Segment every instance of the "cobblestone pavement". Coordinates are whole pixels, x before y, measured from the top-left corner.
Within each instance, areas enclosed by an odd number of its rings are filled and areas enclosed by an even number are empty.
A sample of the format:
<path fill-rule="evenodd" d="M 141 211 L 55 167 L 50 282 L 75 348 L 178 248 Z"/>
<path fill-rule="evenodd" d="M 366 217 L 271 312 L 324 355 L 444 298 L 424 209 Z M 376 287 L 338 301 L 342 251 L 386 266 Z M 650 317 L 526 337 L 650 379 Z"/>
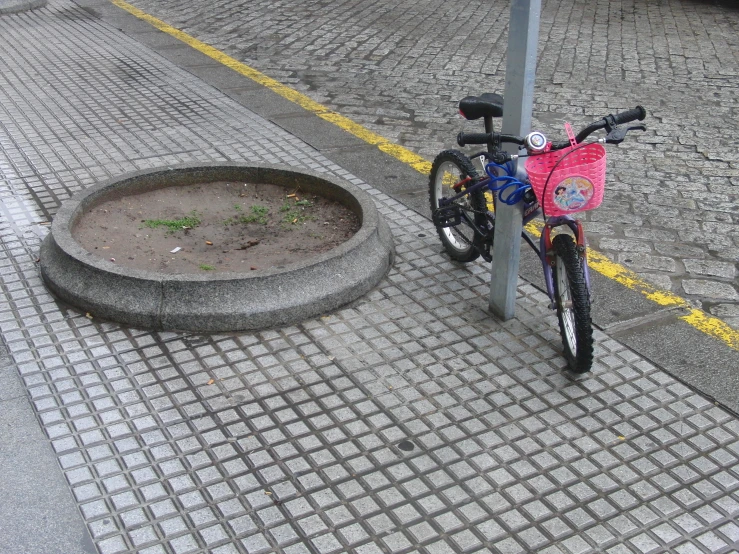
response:
<path fill-rule="evenodd" d="M 600 332 L 593 375 L 576 379 L 563 372 L 556 324 L 543 295 L 527 283 L 518 284 L 517 319 L 501 324 L 484 313 L 487 268 L 481 263 L 459 268 L 441 256 L 429 221 L 350 175 L 317 152 L 71 3 L 55 0 L 32 14 L 0 17 L 0 193 L 0 329 L 13 371 L 17 371 L 100 552 L 177 553 L 448 553 L 734 553 L 739 535 L 739 419 Z M 169 163 L 229 160 L 283 162 L 344 176 L 370 192 L 392 227 L 398 254 L 395 267 L 373 293 L 332 315 L 264 332 L 206 336 L 148 332 L 93 320 L 55 301 L 42 285 L 35 262 L 45 222 L 72 193 L 110 175 Z"/>
<path fill-rule="evenodd" d="M 739 120 L 739 12 L 736 3 L 701 0 L 592 0 L 551 0 L 543 2 L 534 114 L 536 126 L 561 139 L 565 118 L 578 127 L 608 113 L 643 104 L 649 111 L 649 133 L 610 150 L 609 181 L 604 206 L 586 216 L 591 244 L 662 288 L 676 292 L 739 329 L 739 291 L 736 278 L 739 253 L 739 150 L 736 145 Z M 458 130 L 477 128 L 456 116 L 456 102 L 466 94 L 503 90 L 509 3 L 486 0 L 413 2 L 344 0 L 295 2 L 283 0 L 218 0 L 204 4 L 171 0 L 132 0 L 135 5 L 306 94 L 380 134 L 432 159 L 439 150 L 452 145 Z M 423 178 L 408 187 L 423 188 Z"/>

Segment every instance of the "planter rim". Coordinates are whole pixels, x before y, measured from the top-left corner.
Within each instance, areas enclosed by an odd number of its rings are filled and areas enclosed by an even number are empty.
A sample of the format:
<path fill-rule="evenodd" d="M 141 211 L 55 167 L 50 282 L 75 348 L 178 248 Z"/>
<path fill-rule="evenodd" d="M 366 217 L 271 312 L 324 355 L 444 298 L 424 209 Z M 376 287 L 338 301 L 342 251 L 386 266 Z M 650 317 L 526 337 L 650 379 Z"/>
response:
<path fill-rule="evenodd" d="M 265 328 L 294 323 L 334 310 L 370 291 L 384 276 L 393 263 L 395 251 L 391 232 L 370 195 L 349 182 L 332 175 L 269 164 L 225 163 L 184 164 L 128 173 L 93 186 L 77 194 L 62 205 L 52 223 L 50 232 L 42 243 L 40 253 L 41 276 L 49 289 L 64 301 L 99 318 L 144 328 L 206 332 L 223 332 Z M 303 186 L 305 190 L 342 202 L 356 212 L 361 222 L 359 230 L 345 242 L 323 253 L 280 266 L 245 272 L 167 274 L 121 266 L 86 250 L 72 236 L 73 227 L 86 211 L 109 197 L 186 184 L 214 182 L 223 180 L 258 182 L 286 186 Z"/>

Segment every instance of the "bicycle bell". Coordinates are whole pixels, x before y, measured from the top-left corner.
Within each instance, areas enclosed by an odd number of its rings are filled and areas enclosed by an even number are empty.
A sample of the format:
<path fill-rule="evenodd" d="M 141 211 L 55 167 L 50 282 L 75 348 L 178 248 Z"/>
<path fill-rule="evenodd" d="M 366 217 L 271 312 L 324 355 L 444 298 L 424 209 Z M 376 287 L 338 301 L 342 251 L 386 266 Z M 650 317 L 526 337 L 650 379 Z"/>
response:
<path fill-rule="evenodd" d="M 541 152 L 545 150 L 547 143 L 546 137 L 542 132 L 538 131 L 534 131 L 527 134 L 524 140 L 525 144 L 527 150 L 531 152 Z"/>

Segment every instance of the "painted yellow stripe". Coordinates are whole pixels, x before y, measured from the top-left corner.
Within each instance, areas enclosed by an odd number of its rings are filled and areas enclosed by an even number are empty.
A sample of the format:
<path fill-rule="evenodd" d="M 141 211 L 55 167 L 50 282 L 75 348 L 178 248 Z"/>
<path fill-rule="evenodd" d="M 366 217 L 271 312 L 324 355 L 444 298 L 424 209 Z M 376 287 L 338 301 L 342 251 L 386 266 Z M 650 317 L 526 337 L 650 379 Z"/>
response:
<path fill-rule="evenodd" d="M 367 129 L 348 118 L 327 108 L 303 94 L 275 80 L 210 46 L 121 0 L 111 0 L 113 4 L 126 11 L 246 77 L 262 85 L 319 117 L 339 127 L 365 142 L 376 146 L 380 150 L 415 169 L 422 174 L 429 174 L 432 164 L 420 156 Z M 660 290 L 639 278 L 634 272 L 610 260 L 602 254 L 589 249 L 589 264 L 594 270 L 622 284 L 628 288 L 639 292 L 654 302 L 662 306 L 679 306 L 689 310 L 689 314 L 681 318 L 699 330 L 722 341 L 732 348 L 739 351 L 739 333 L 720 320 L 692 307 L 687 301 L 669 292 Z M 527 224 L 527 230 L 535 236 L 540 235 L 541 224 L 532 223 Z"/>
<path fill-rule="evenodd" d="M 127 11 L 138 18 L 147 22 L 158 29 L 174 37 L 240 74 L 262 85 L 283 97 L 295 103 L 304 109 L 339 127 L 367 143 L 374 145 L 384 152 L 424 174 L 429 174 L 432 164 L 422 157 L 365 128 L 348 118 L 329 109 L 299 92 L 238 61 L 233 58 L 129 4 L 121 0 L 111 0 L 113 4 Z"/>
<path fill-rule="evenodd" d="M 590 268 L 630 289 L 641 293 L 648 299 L 663 307 L 681 307 L 689 311 L 688 315 L 679 318 L 683 320 L 704 333 L 720 340 L 733 349 L 739 350 L 739 333 L 721 320 L 693 307 L 688 301 L 668 291 L 664 291 L 641 279 L 637 274 L 621 265 L 612 261 L 601 253 L 588 248 L 588 264 Z M 540 237 L 543 224 L 540 220 L 529 222 L 525 228 L 527 232 L 536 237 Z"/>

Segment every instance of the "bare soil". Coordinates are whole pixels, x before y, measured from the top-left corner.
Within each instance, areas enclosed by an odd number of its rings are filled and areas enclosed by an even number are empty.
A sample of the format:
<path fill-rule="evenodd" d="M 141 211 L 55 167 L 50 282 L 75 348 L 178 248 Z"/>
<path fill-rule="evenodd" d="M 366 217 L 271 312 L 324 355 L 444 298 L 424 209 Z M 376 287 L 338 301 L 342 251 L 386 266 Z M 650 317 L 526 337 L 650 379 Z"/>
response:
<path fill-rule="evenodd" d="M 108 200 L 82 215 L 72 231 L 74 239 L 88 251 L 123 266 L 169 274 L 223 272 L 244 272 L 286 265 L 324 252 L 344 242 L 356 233 L 360 225 L 357 215 L 341 204 L 316 195 L 302 195 L 300 191 L 269 184 L 215 182 L 185 186 L 169 187 L 144 193 Z"/>

